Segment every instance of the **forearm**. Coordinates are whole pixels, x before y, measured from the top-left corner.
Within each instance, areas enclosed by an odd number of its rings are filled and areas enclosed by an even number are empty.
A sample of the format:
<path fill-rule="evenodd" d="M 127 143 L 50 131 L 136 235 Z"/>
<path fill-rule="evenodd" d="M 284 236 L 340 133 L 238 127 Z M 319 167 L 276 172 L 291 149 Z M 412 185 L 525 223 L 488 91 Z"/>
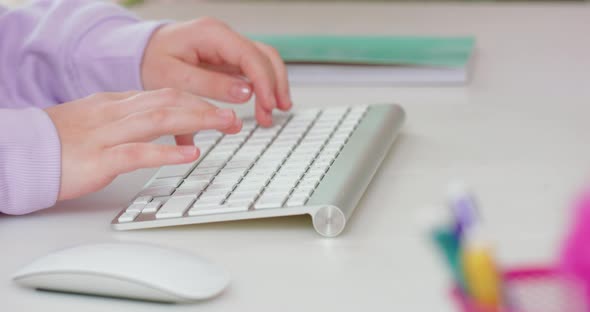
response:
<path fill-rule="evenodd" d="M 17 108 L 33 105 L 43 108 L 55 104 L 66 102 L 98 92 L 134 90 L 142 89 L 140 68 L 144 49 L 153 31 L 158 27 L 159 23 L 153 22 L 142 22 L 134 15 L 122 8 L 111 3 L 81 0 L 64 0 L 62 1 L 37 1 L 28 6 L 16 10 L 0 12 L 0 106 Z"/>
<path fill-rule="evenodd" d="M 0 109 L 0 212 L 8 214 L 23 214 L 52 206 L 57 201 L 60 185 L 61 157 L 59 137 L 53 123 L 43 110 L 36 108 L 26 109 Z"/>

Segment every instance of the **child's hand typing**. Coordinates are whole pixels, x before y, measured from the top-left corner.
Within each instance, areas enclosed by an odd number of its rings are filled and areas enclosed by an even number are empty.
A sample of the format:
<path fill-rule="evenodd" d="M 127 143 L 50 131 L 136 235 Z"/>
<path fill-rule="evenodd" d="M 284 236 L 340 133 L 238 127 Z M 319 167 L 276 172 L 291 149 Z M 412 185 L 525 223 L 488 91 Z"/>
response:
<path fill-rule="evenodd" d="M 145 51 L 142 66 L 142 78 L 145 89 L 156 89 L 164 87 L 179 88 L 197 95 L 232 103 L 242 103 L 248 101 L 253 91 L 256 96 L 256 118 L 261 125 L 268 125 L 272 124 L 271 115 L 273 108 L 288 110 L 292 105 L 289 92 L 286 68 L 280 56 L 274 48 L 257 42 L 253 42 L 233 31 L 225 24 L 210 18 L 203 18 L 194 21 L 165 25 L 154 33 Z M 182 144 L 188 144 L 191 142 L 178 142 Z"/>
<path fill-rule="evenodd" d="M 242 123 L 232 110 L 218 108 L 191 94 L 173 89 L 162 89 L 158 91 L 96 94 L 86 98 L 45 109 L 54 124 L 60 137 L 62 153 L 61 184 L 59 195 L 60 200 L 74 198 L 101 189 L 120 174 L 143 168 L 190 162 L 199 158 L 199 151 L 194 145 L 182 146 L 160 145 L 148 142 L 163 135 L 184 135 L 207 129 L 214 129 L 227 133 L 236 133 L 241 129 Z"/>
<path fill-rule="evenodd" d="M 228 133 L 239 132 L 242 123 L 231 110 L 218 109 L 195 95 L 232 103 L 242 103 L 248 101 L 254 92 L 256 96 L 256 118 L 261 125 L 271 125 L 271 115 L 274 108 L 289 110 L 292 105 L 289 92 L 286 69 L 278 53 L 271 47 L 247 39 L 234 32 L 227 26 L 211 18 L 204 18 L 194 21 L 164 26 L 155 32 L 147 45 L 142 63 L 142 78 L 145 89 L 157 91 L 97 94 L 84 99 L 52 107 L 46 110 L 58 130 L 62 146 L 62 159 L 60 200 L 74 198 L 101 189 L 120 174 L 142 168 L 190 162 L 199 158 L 199 150 L 193 146 L 192 134 L 199 130 L 214 129 Z M 163 135 L 175 135 L 177 143 L 182 146 L 157 145 L 148 142 Z"/>
<path fill-rule="evenodd" d="M 221 22 L 208 18 L 185 22 L 165 24 L 155 21 L 143 21 L 132 13 L 107 1 L 64 1 L 35 1 L 29 5 L 13 10 L 0 5 L 0 39 L 0 59 L 12 60 L 0 67 L 0 213 L 22 214 L 53 206 L 57 199 L 68 199 L 101 189 L 119 174 L 141 168 L 191 162 L 198 158 L 199 152 L 193 143 L 193 133 L 205 129 L 214 129 L 228 133 L 238 132 L 242 124 L 232 110 L 220 110 L 198 96 L 233 103 L 244 103 L 256 96 L 255 114 L 259 125 L 270 126 L 274 109 L 287 110 L 292 107 L 285 65 L 275 49 L 240 35 Z M 174 135 L 179 146 L 155 145 L 149 142 L 162 135 Z M 105 93 L 101 91 L 150 90 L 145 92 Z"/>

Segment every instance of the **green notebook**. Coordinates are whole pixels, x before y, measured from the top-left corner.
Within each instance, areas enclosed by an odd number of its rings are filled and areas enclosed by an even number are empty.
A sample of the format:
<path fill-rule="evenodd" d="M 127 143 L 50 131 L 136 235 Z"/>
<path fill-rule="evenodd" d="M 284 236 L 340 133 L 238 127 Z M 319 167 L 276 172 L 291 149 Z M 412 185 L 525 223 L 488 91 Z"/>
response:
<path fill-rule="evenodd" d="M 474 37 L 426 37 L 382 36 L 334 36 L 324 35 L 320 36 L 300 35 L 251 35 L 252 39 L 263 42 L 275 47 L 288 65 L 291 81 L 299 83 L 338 83 L 342 82 L 410 84 L 465 83 L 468 79 L 469 66 L 475 44 Z"/>

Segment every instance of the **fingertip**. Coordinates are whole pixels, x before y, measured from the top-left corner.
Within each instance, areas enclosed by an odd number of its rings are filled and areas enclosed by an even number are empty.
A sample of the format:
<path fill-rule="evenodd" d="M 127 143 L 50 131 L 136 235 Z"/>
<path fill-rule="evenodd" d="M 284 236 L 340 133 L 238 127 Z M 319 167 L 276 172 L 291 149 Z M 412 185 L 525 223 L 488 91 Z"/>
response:
<path fill-rule="evenodd" d="M 235 128 L 235 133 L 240 132 L 242 129 L 243 123 L 242 119 L 238 118 L 236 121 L 235 126 L 234 124 Z"/>
<path fill-rule="evenodd" d="M 262 113 L 264 114 L 260 114 L 257 116 L 257 120 L 260 125 L 264 127 L 268 127 L 272 126 L 273 122 L 272 121 L 272 115 L 268 113 Z"/>
<path fill-rule="evenodd" d="M 238 118 L 236 115 L 235 111 L 231 109 L 223 108 L 217 108 L 215 111 L 216 116 L 218 119 L 219 124 L 222 125 L 223 128 L 227 128 L 231 127 L 235 123 Z"/>
<path fill-rule="evenodd" d="M 261 107 L 268 111 L 272 111 L 273 109 L 277 108 L 277 101 L 275 96 L 271 94 L 257 99 L 260 103 Z"/>
<path fill-rule="evenodd" d="M 196 160 L 200 156 L 200 152 L 199 148 L 193 145 L 183 145 L 181 146 L 177 146 L 180 158 L 179 160 L 182 162 L 188 162 Z"/>
<path fill-rule="evenodd" d="M 279 104 L 279 109 L 281 109 L 283 111 L 287 111 L 291 109 L 293 105 L 291 99 L 287 97 L 286 100 L 281 101 L 280 106 Z"/>
<path fill-rule="evenodd" d="M 255 114 L 258 124 L 264 127 L 268 127 L 272 125 L 272 112 L 267 111 L 259 102 L 257 102 L 255 108 Z"/>
<path fill-rule="evenodd" d="M 222 131 L 228 134 L 235 134 L 241 131 L 243 123 L 241 119 L 238 118 L 232 126 Z"/>

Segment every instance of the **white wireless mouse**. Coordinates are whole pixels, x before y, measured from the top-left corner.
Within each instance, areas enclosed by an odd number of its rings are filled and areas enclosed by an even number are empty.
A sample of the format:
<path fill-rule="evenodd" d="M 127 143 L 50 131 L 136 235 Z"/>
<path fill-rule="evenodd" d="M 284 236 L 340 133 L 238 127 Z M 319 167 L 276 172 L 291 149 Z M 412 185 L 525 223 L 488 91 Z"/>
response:
<path fill-rule="evenodd" d="M 229 273 L 221 267 L 194 255 L 175 250 L 146 244 L 130 243 L 105 243 L 101 244 L 85 245 L 59 251 L 43 257 L 26 266 L 12 277 L 15 282 L 26 287 L 57 291 L 167 302 L 187 302 L 211 298 L 219 294 L 229 285 Z"/>

